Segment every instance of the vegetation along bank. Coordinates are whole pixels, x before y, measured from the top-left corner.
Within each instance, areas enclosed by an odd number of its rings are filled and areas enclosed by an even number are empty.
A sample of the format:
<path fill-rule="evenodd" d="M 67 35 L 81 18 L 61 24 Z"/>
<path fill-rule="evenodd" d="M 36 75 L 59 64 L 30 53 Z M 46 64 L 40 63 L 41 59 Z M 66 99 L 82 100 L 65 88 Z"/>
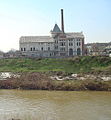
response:
<path fill-rule="evenodd" d="M 49 58 L 41 59 L 18 58 L 12 59 L 0 59 L 0 71 L 3 72 L 12 72 L 15 74 L 19 74 L 19 77 L 14 77 L 13 75 L 10 77 L 4 80 L 0 80 L 0 89 L 28 89 L 47 90 L 74 90 L 78 91 L 83 90 L 90 90 L 107 91 L 111 91 L 111 58 L 109 57 L 100 57 L 90 56 L 86 56 L 84 57 L 65 58 L 59 59 L 53 59 Z"/>

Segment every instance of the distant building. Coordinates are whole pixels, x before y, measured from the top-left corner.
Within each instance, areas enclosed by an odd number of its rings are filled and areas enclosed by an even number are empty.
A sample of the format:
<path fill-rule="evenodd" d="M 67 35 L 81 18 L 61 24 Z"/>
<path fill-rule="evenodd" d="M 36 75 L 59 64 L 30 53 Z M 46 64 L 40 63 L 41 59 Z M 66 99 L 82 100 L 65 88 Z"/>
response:
<path fill-rule="evenodd" d="M 108 54 L 111 53 L 111 42 L 107 43 L 91 43 L 85 44 L 85 54 L 87 55 L 91 55 L 98 56 L 99 55 L 106 56 L 110 55 Z"/>
<path fill-rule="evenodd" d="M 0 59 L 4 57 L 4 54 L 1 50 L 0 53 Z"/>
<path fill-rule="evenodd" d="M 22 57 L 22 55 L 21 51 L 13 50 L 15 51 L 11 50 L 9 51 L 5 53 L 4 52 L 3 58 L 18 58 Z"/>
<path fill-rule="evenodd" d="M 106 55 L 109 55 L 111 58 L 111 45 L 108 45 L 108 46 L 104 48 L 104 53 L 105 51 Z"/>
<path fill-rule="evenodd" d="M 61 31 L 58 25 L 56 23 L 53 29 L 52 31 L 51 29 L 51 36 L 24 36 L 20 37 L 19 46 L 20 50 L 22 53 L 22 55 L 29 57 L 63 57 L 70 56 L 83 55 L 84 53 L 84 36 L 82 32 L 78 32 L 66 33 L 64 31 L 64 25 L 63 12 L 63 8 L 61 11 Z"/>

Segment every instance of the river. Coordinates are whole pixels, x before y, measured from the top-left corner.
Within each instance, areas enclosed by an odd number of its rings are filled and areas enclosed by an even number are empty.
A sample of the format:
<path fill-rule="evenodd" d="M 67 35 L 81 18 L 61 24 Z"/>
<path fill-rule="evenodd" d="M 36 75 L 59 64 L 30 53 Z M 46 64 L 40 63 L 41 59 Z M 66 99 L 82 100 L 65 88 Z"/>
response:
<path fill-rule="evenodd" d="M 21 120 L 111 120 L 111 92 L 85 92 L 65 91 L 46 91 L 28 90 L 0 90 L 0 120 L 11 120 L 12 118 L 17 119 L 17 118 Z"/>

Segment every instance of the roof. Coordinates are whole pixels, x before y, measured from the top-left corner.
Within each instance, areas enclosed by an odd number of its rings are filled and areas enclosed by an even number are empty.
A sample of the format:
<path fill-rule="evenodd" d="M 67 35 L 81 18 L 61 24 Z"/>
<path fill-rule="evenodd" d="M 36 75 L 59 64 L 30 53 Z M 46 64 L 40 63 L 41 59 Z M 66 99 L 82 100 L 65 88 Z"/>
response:
<path fill-rule="evenodd" d="M 54 42 L 54 41 L 53 37 L 47 36 L 22 36 L 20 39 L 20 43 L 30 43 L 34 42 L 32 43 L 39 42 L 45 42 L 43 43 L 48 42 Z M 67 39 L 68 38 L 84 38 L 84 36 L 82 32 L 74 32 L 72 33 L 65 33 Z"/>
<path fill-rule="evenodd" d="M 73 32 L 69 33 L 66 33 L 66 38 L 84 38 L 84 36 L 82 32 Z"/>
<path fill-rule="evenodd" d="M 57 24 L 56 23 L 52 31 L 50 32 L 58 33 L 62 32 Z"/>
<path fill-rule="evenodd" d="M 20 43 L 26 43 L 29 42 L 27 43 L 34 42 L 54 42 L 54 39 L 52 37 L 48 36 L 22 36 L 20 39 Z"/>

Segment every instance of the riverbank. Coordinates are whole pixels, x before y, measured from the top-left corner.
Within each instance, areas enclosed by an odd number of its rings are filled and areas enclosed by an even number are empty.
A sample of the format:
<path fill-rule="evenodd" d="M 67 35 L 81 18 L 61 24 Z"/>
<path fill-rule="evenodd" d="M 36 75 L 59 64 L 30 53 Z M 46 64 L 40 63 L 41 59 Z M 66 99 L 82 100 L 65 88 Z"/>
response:
<path fill-rule="evenodd" d="M 106 80 L 95 79 L 62 79 L 62 80 L 60 79 L 58 80 L 53 77 L 55 76 L 50 76 L 46 74 L 34 72 L 32 73 L 20 73 L 22 74 L 18 77 L 15 77 L 13 76 L 9 78 L 8 78 L 5 80 L 0 80 L 0 89 L 17 89 L 34 90 L 58 90 L 75 91 L 85 91 L 89 90 L 98 91 L 111 91 L 111 80 L 108 80 L 104 81 Z M 70 76 L 64 76 L 64 78 L 68 78 L 68 77 L 70 78 Z M 78 78 L 74 76 L 73 78 Z M 60 77 L 59 75 L 58 77 Z M 63 78 L 63 76 L 61 77 Z"/>
<path fill-rule="evenodd" d="M 98 74 L 102 73 L 107 74 L 111 74 L 111 58 L 109 57 L 85 56 L 80 56 L 82 57 L 65 58 L 58 59 L 46 58 L 42 58 L 36 59 L 38 58 L 33 59 L 29 58 L 22 58 L 4 59 L 0 59 L 0 72 L 49 72 L 57 72 L 74 73 L 87 73 Z"/>
<path fill-rule="evenodd" d="M 67 58 L 56 59 L 48 58 L 40 59 L 22 58 L 4 59 L 0 59 L 0 72 L 9 72 L 4 74 L 4 73 L 0 75 L 0 89 L 27 89 L 46 90 L 62 90 L 77 91 L 88 90 L 107 91 L 111 91 L 111 58 L 109 57 L 83 56 L 79 57 Z M 5 75 L 9 75 L 6 78 Z"/>

